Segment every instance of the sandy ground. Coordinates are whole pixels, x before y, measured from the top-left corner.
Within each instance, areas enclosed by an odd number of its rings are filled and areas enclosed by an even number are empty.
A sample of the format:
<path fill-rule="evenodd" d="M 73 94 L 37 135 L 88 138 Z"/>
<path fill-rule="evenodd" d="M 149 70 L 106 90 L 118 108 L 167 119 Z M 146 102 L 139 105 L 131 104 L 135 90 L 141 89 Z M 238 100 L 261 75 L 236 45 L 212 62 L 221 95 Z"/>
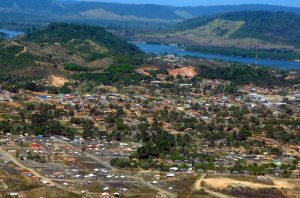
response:
<path fill-rule="evenodd" d="M 180 75 L 184 77 L 195 77 L 197 74 L 197 72 L 195 68 L 191 66 L 187 67 L 186 67 L 175 69 L 169 69 L 168 71 L 170 76 L 171 75 L 175 77 L 178 75 Z"/>
<path fill-rule="evenodd" d="M 155 66 L 146 66 L 142 67 L 136 70 L 138 73 L 148 76 L 152 76 L 149 72 L 149 71 L 154 70 L 158 70 L 159 68 Z"/>
<path fill-rule="evenodd" d="M 56 87 L 60 87 L 64 85 L 66 83 L 70 81 L 66 79 L 67 78 L 52 75 L 48 77 L 50 78 L 48 79 L 51 84 L 52 85 Z"/>
<path fill-rule="evenodd" d="M 295 187 L 295 186 L 287 181 L 279 180 L 273 181 L 274 183 L 274 185 L 270 185 L 258 183 L 254 183 L 249 181 L 240 181 L 228 178 L 221 177 L 219 178 L 209 178 L 204 180 L 205 184 L 214 188 L 223 189 L 227 188 L 231 186 L 235 186 L 242 185 L 253 189 L 268 188 L 274 188 L 274 187 L 278 188 L 282 188 L 291 189 Z"/>

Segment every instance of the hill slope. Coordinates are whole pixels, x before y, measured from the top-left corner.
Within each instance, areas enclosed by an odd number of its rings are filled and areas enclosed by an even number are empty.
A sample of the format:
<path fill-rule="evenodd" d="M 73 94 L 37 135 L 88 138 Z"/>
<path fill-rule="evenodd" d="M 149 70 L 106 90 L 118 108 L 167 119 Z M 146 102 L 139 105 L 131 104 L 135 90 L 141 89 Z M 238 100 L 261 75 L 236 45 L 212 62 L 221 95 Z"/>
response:
<path fill-rule="evenodd" d="M 299 52 L 300 46 L 300 16 L 294 14 L 282 12 L 250 11 L 246 11 L 242 12 L 236 12 L 219 15 L 195 18 L 185 21 L 174 26 L 173 28 L 166 32 L 147 35 L 144 39 L 147 41 L 169 43 L 177 43 L 192 46 L 204 46 L 233 48 L 252 49 L 257 48 L 263 50 L 279 50 Z"/>
<path fill-rule="evenodd" d="M 36 13 L 46 12 L 47 11 L 56 12 L 62 9 L 63 9 L 63 7 L 58 1 L 54 0 L 4 0 L 0 1 L 0 8 L 5 9 L 10 9 L 10 11 L 17 12 L 28 12 L 33 11 Z"/>
<path fill-rule="evenodd" d="M 74 42 L 79 46 L 85 43 L 85 44 L 90 45 L 88 49 L 83 49 L 87 52 L 93 48 L 96 50 L 96 48 L 104 48 L 99 52 L 103 53 L 107 52 L 111 54 L 116 54 L 131 55 L 139 52 L 138 48 L 131 44 L 128 44 L 127 41 L 115 36 L 111 33 L 106 31 L 104 28 L 100 27 L 93 26 L 72 24 L 62 23 L 54 23 L 49 25 L 46 29 L 32 33 L 26 36 L 23 40 L 31 42 L 40 43 L 52 43 L 50 44 L 58 43 L 62 43 L 67 46 L 72 47 Z M 93 46 L 93 41 L 99 47 Z M 89 40 L 91 42 L 85 42 Z"/>
<path fill-rule="evenodd" d="M 154 23 L 175 23 L 183 20 L 200 16 L 205 16 L 238 11 L 257 11 L 261 10 L 268 11 L 282 11 L 300 14 L 300 8 L 295 8 L 279 6 L 265 5 L 236 5 L 214 6 L 179 7 L 147 4 L 137 5 L 114 3 L 72 1 L 46 0 L 2 0 L 0 3 L 0 22 L 8 22 L 6 21 L 17 22 L 24 21 L 34 23 L 40 22 L 39 23 L 59 21 L 68 22 L 81 22 L 97 24 L 104 24 L 104 21 L 110 23 L 115 22 Z M 24 14 L 22 16 L 18 17 L 20 14 Z"/>
<path fill-rule="evenodd" d="M 288 12 L 296 14 L 300 14 L 300 9 L 295 7 L 287 7 L 274 5 L 254 4 L 246 4 L 242 5 L 230 5 L 210 6 L 202 6 L 188 7 L 176 8 L 174 9 L 178 11 L 182 11 L 186 12 L 195 17 L 214 15 L 228 13 L 232 12 L 251 11 L 263 11 L 276 12 L 281 11 Z"/>
<path fill-rule="evenodd" d="M 243 38 L 254 38 L 275 43 L 282 43 L 291 45 L 295 45 L 296 47 L 300 47 L 300 16 L 294 14 L 282 12 L 270 12 L 260 11 L 256 12 L 252 11 L 247 11 L 243 12 L 235 12 L 222 15 L 218 16 L 204 17 L 192 19 L 183 22 L 179 24 L 174 29 L 180 31 L 185 31 L 192 30 L 196 28 L 203 27 L 217 20 L 221 20 L 228 21 L 234 23 L 239 21 L 243 23 L 241 27 L 232 32 L 232 30 L 227 30 L 224 26 L 223 30 L 217 28 L 216 31 L 219 30 L 219 34 L 221 33 L 226 34 L 230 33 L 230 38 L 234 38 L 238 39 Z"/>
<path fill-rule="evenodd" d="M 62 74 L 82 72 L 94 72 L 101 71 L 110 66 L 113 62 L 117 63 L 121 61 L 125 61 L 133 63 L 140 60 L 139 57 L 143 55 L 136 46 L 128 43 L 124 40 L 115 36 L 109 32 L 100 27 L 82 25 L 59 23 L 55 23 L 42 30 L 30 34 L 20 39 L 13 41 L 4 40 L 0 44 L 0 67 L 2 72 L 11 72 L 16 74 L 41 75 L 46 75 L 56 73 Z"/>

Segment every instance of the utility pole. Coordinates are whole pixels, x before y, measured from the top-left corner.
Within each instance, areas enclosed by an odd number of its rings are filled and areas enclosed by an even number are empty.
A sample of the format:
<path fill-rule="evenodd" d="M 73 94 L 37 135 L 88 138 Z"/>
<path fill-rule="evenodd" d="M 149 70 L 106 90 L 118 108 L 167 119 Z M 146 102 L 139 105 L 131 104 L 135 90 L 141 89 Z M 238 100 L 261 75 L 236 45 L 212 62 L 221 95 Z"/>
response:
<path fill-rule="evenodd" d="M 258 54 L 257 45 L 255 45 L 256 52 L 255 63 L 255 67 L 257 65 L 258 59 Z"/>

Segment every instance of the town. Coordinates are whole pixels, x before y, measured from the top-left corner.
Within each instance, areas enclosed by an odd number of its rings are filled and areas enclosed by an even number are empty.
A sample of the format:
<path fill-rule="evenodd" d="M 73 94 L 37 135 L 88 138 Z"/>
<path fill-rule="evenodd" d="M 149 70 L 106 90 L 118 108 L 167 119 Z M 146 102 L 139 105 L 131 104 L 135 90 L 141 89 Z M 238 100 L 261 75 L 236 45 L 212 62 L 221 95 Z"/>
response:
<path fill-rule="evenodd" d="M 243 189 L 253 189 L 256 198 L 265 196 L 263 190 L 279 195 L 283 193 L 299 196 L 300 172 L 300 148 L 299 144 L 300 116 L 300 87 L 294 86 L 284 88 L 280 86 L 270 87 L 259 86 L 254 83 L 242 85 L 234 85 L 232 81 L 201 76 L 197 65 L 224 64 L 217 61 L 211 61 L 168 55 L 164 56 L 149 57 L 146 63 L 134 71 L 146 78 L 139 83 L 122 86 L 118 84 L 104 85 L 95 85 L 90 82 L 81 82 L 55 77 L 30 82 L 26 88 L 19 88 L 11 83 L 3 82 L 0 97 L 1 115 L 0 156 L 2 196 L 19 197 L 30 197 L 32 193 L 40 194 L 44 197 L 56 197 L 60 194 L 66 197 L 127 197 L 141 195 L 148 197 L 175 197 L 187 194 L 217 197 L 222 193 L 233 196 Z M 53 79 L 60 81 L 67 93 L 55 93 L 36 90 L 40 86 L 50 87 L 58 84 Z M 293 79 L 300 77 L 298 71 L 289 71 L 284 74 L 273 74 L 278 78 Z M 25 193 L 34 186 L 40 186 L 38 192 Z"/>

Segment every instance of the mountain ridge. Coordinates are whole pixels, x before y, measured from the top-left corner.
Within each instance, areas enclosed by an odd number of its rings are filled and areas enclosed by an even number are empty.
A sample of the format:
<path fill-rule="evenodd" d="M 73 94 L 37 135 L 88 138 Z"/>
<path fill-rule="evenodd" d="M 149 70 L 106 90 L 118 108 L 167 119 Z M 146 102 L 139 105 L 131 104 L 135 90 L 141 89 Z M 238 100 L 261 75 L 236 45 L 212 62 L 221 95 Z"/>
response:
<path fill-rule="evenodd" d="M 212 15 L 238 11 L 257 11 L 261 10 L 274 12 L 279 11 L 289 12 L 300 15 L 300 8 L 288 7 L 272 5 L 255 4 L 212 6 L 194 6 L 181 7 L 150 4 L 134 4 L 114 3 L 86 1 L 69 1 L 47 0 L 9 0 L 0 2 L 0 11 L 11 14 L 11 18 L 14 19 L 14 14 L 27 14 L 36 15 L 36 17 L 28 17 L 28 20 L 45 22 L 46 21 L 66 21 L 64 22 L 87 20 L 98 20 L 115 21 L 117 15 L 117 21 L 140 21 L 158 23 L 176 23 L 176 22 L 195 17 Z M 99 10 L 103 9 L 103 12 L 97 15 L 92 12 L 98 9 Z M 92 13 L 91 15 L 85 13 Z"/>

